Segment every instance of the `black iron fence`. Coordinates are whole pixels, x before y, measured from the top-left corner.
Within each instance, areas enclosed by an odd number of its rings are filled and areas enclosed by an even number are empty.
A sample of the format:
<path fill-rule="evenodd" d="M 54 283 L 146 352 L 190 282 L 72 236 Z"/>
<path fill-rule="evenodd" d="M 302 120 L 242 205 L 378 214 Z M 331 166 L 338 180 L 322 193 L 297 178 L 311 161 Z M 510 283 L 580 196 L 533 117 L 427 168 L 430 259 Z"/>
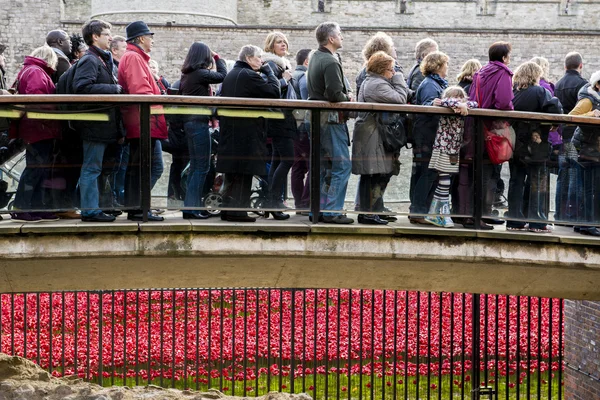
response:
<path fill-rule="evenodd" d="M 26 357 L 50 371 L 54 376 L 75 375 L 102 385 L 138 385 L 153 384 L 172 388 L 204 390 L 216 388 L 229 395 L 258 396 L 273 390 L 292 393 L 306 392 L 316 399 L 443 399 L 484 399 L 486 394 L 495 399 L 561 399 L 563 380 L 563 300 L 555 299 L 492 295 L 372 290 L 326 289 L 178 289 L 1 294 L 0 351 Z"/>

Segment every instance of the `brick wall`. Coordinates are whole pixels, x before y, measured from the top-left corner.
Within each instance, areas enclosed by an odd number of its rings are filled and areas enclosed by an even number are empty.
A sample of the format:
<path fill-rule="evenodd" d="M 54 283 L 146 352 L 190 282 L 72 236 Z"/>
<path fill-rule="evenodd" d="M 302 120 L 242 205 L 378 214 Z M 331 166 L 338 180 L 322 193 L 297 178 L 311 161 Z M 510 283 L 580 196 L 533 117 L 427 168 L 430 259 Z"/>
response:
<path fill-rule="evenodd" d="M 595 379 L 567 367 L 565 371 L 565 400 L 583 400 L 600 399 L 600 355 L 600 302 L 580 301 L 567 301 L 565 303 L 565 317 L 564 321 L 565 329 L 565 361 L 575 369 L 579 368 L 583 372 L 593 375 Z"/>

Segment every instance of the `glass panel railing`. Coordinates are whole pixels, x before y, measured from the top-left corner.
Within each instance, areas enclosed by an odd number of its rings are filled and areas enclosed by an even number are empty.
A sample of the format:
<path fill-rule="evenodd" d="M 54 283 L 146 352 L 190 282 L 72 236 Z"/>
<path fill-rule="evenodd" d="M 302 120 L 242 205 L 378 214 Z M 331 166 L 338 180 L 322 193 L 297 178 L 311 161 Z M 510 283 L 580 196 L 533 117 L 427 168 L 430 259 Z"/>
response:
<path fill-rule="evenodd" d="M 2 133 L 1 157 L 3 178 L 6 183 L 1 183 L 4 197 L 3 207 L 14 222 L 41 222 L 62 219 L 81 219 L 86 222 L 110 222 L 125 209 L 141 209 L 139 196 L 128 200 L 125 208 L 116 181 L 117 171 L 126 169 L 128 163 L 121 158 L 125 131 L 120 107 L 109 104 L 92 104 L 78 103 L 77 105 L 61 104 L 34 104 L 2 108 L 0 117 L 9 117 L 9 131 Z M 131 174 L 140 176 L 140 163 L 130 167 Z M 138 106 L 130 106 L 127 112 L 133 112 Z"/>

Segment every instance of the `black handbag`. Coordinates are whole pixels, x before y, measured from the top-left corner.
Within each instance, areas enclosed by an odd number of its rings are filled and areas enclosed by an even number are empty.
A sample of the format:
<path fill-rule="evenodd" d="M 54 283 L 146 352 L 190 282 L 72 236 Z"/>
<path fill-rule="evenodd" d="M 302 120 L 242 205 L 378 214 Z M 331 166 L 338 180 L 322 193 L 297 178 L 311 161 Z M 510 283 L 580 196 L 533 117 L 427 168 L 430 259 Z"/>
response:
<path fill-rule="evenodd" d="M 382 140 L 383 145 L 386 151 L 395 153 L 399 152 L 401 148 L 407 145 L 408 139 L 404 125 L 403 117 L 399 113 L 379 112 L 374 115 L 378 131 Z"/>

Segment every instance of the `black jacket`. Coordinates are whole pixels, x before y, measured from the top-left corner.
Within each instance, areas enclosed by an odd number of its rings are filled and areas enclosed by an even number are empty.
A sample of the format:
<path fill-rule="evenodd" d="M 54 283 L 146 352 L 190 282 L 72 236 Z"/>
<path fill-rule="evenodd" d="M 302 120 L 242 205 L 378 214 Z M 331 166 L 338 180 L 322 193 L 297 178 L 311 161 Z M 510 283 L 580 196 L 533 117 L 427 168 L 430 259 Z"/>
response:
<path fill-rule="evenodd" d="M 562 78 L 556 83 L 555 88 L 554 95 L 559 99 L 563 106 L 564 112 L 566 114 L 570 113 L 577 103 L 579 90 L 588 82 L 575 70 L 567 70 Z M 572 137 L 576 127 L 574 126 L 564 125 L 562 129 L 563 141 L 569 141 Z"/>
<path fill-rule="evenodd" d="M 219 58 L 216 62 L 217 71 L 216 72 L 209 69 L 196 69 L 188 73 L 182 73 L 180 83 L 179 94 L 189 96 L 210 96 L 211 94 L 209 84 L 217 84 L 223 82 L 227 73 L 227 69 L 225 61 Z"/>
<path fill-rule="evenodd" d="M 75 94 L 87 94 L 91 95 L 98 94 L 114 95 L 120 93 L 120 87 L 116 82 L 112 72 L 113 64 L 111 54 L 100 50 L 93 46 L 91 46 L 86 53 L 77 63 L 72 85 Z M 105 122 L 91 121 L 78 121 L 73 124 L 74 128 L 79 132 L 83 140 L 99 142 L 114 142 L 124 136 L 124 131 L 121 126 L 120 112 L 118 107 L 113 107 L 105 111 L 109 116 L 109 121 Z M 92 108 L 96 108 L 98 106 L 84 105 L 79 107 L 80 110 Z"/>
<path fill-rule="evenodd" d="M 223 117 L 223 115 L 220 119 L 220 138 L 217 162 L 217 171 L 221 172 L 254 175 L 265 175 L 267 158 L 266 137 L 266 120 L 262 118 Z M 271 72 L 267 75 L 266 81 L 246 63 L 242 61 L 237 61 L 232 71 L 228 73 L 223 82 L 220 96 L 227 97 L 258 98 L 279 98 L 280 92 L 279 83 L 275 75 Z"/>
<path fill-rule="evenodd" d="M 513 105 L 515 111 L 536 112 L 562 114 L 562 106 L 559 100 L 551 95 L 545 88 L 536 85 L 520 90 L 514 91 Z M 523 162 L 530 159 L 528 146 L 531 142 L 531 136 L 534 131 L 539 132 L 543 143 L 547 143 L 548 139 L 548 133 L 550 126 L 534 122 L 522 122 L 518 121 L 513 124 L 516 135 L 516 140 L 514 152 L 514 156 L 515 160 Z"/>
<path fill-rule="evenodd" d="M 597 142 L 600 137 L 600 128 L 596 125 L 579 125 L 576 129 L 572 139 L 572 142 L 580 152 L 580 156 L 585 156 L 596 152 L 598 147 Z M 593 89 L 589 83 L 586 83 L 580 90 L 578 94 L 578 101 L 585 99 L 591 100 L 593 110 L 600 110 L 600 94 Z"/>

